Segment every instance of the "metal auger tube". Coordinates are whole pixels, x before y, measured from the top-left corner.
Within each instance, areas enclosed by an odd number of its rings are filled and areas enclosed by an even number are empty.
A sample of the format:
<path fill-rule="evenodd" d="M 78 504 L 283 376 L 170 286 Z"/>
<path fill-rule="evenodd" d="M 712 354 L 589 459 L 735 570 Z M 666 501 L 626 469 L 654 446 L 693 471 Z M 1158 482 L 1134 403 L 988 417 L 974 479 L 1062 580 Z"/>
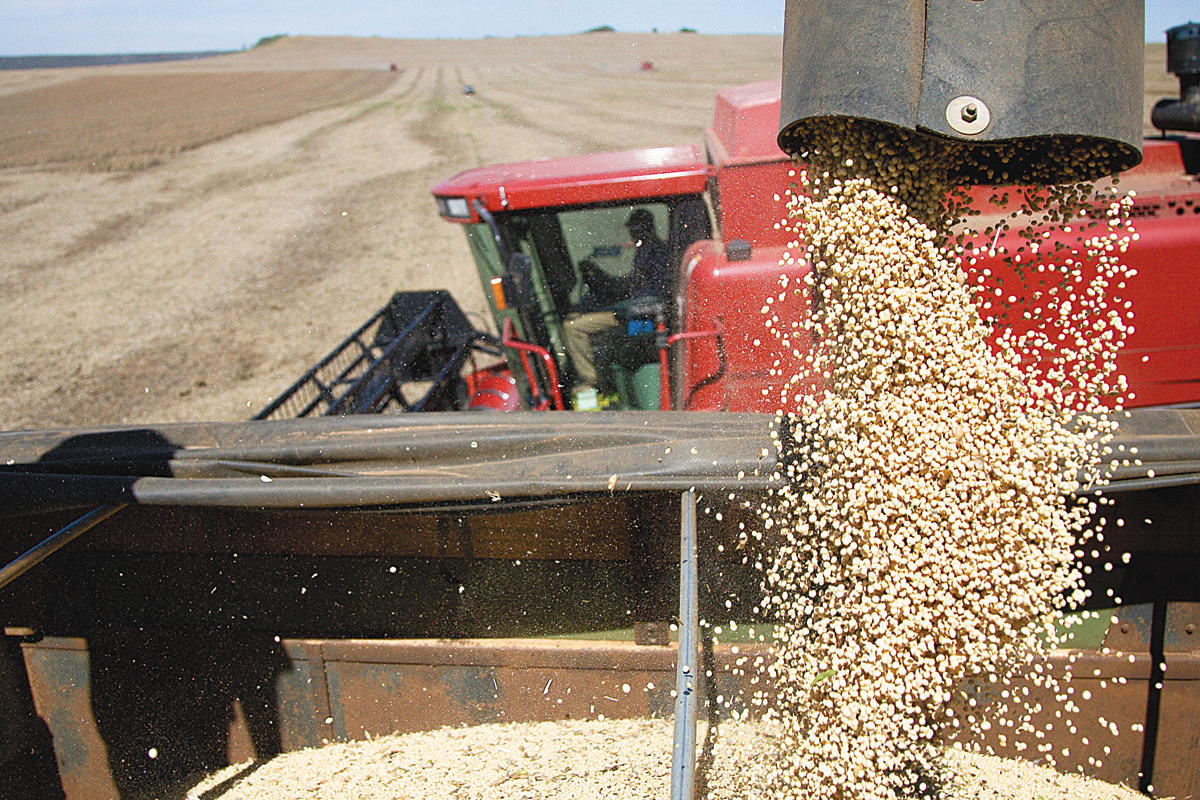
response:
<path fill-rule="evenodd" d="M 838 120 L 860 125 L 892 127 L 959 143 L 954 178 L 963 183 L 1057 183 L 1091 179 L 1136 165 L 1141 159 L 1144 65 L 1143 0 L 1047 0 L 1021 4 L 984 0 L 786 0 L 779 145 L 786 153 L 802 156 L 827 121 Z M 1064 152 L 1084 156 L 1063 161 Z"/>

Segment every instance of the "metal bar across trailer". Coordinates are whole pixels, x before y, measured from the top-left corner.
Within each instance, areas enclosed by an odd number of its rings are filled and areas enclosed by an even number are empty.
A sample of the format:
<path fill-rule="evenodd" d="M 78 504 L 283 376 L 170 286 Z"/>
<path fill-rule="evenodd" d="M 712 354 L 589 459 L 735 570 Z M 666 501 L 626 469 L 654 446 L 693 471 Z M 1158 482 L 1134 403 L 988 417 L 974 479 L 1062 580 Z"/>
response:
<path fill-rule="evenodd" d="M 695 785 L 697 710 L 700 679 L 698 672 L 698 647 L 699 635 L 697 542 L 696 529 L 696 489 L 689 489 L 681 494 L 680 577 L 680 598 L 674 738 L 672 764 L 671 800 L 693 800 Z"/>

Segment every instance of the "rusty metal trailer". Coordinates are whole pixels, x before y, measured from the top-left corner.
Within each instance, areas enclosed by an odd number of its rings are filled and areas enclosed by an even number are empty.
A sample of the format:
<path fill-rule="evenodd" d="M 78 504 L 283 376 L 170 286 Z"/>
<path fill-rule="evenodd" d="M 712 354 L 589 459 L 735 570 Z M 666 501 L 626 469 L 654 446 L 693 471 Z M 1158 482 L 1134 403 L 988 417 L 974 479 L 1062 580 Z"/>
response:
<path fill-rule="evenodd" d="M 601 411 L 595 414 L 438 414 L 0 433 L 5 560 L 13 559 L 93 507 L 122 504 L 123 508 L 0 590 L 0 614 L 5 630 L 0 696 L 9 730 L 1 775 L 19 796 L 122 797 L 163 790 L 198 770 L 325 742 L 459 723 L 672 714 L 676 653 L 665 628 L 678 615 L 680 495 L 697 492 L 699 617 L 753 621 L 759 578 L 752 561 L 770 544 L 738 535 L 758 527 L 758 506 L 769 499 L 783 437 L 772 415 Z M 1116 473 L 1106 493 L 1116 501 L 1103 548 L 1085 556 L 1098 608 L 1111 587 L 1126 603 L 1072 653 L 1058 653 L 1051 668 L 1073 673 L 1080 720 L 1105 718 L 1123 729 L 1098 768 L 1076 747 L 1063 766 L 1134 784 L 1149 769 L 1160 794 L 1196 792 L 1194 715 L 1200 708 L 1200 592 L 1191 584 L 1200 538 L 1200 410 L 1131 411 L 1119 443 L 1140 448 L 1143 465 Z M 758 640 L 720 644 L 710 656 L 720 693 L 745 703 L 756 689 L 731 669 L 739 657 L 767 652 Z M 656 687 L 626 695 L 613 689 L 625 684 Z"/>
<path fill-rule="evenodd" d="M 463 722 L 669 713 L 675 650 L 665 634 L 675 606 L 680 494 L 699 492 L 707 552 L 716 547 L 711 515 L 751 522 L 777 461 L 768 418 L 752 415 L 662 414 L 514 415 L 437 413 L 0 434 L 4 560 L 13 562 L 92 507 L 121 508 L 0 590 L 0 616 L 5 628 L 3 718 L 17 722 L 3 772 L 24 792 L 52 796 L 60 781 L 68 797 L 121 797 L 162 790 L 190 773 L 243 757 L 347 738 Z M 705 579 L 715 584 L 752 587 L 757 579 L 739 557 L 706 563 Z M 755 594 L 744 591 L 733 614 L 749 619 Z M 623 684 L 660 687 L 627 698 L 610 687 Z M 616 628 L 626 631 L 595 642 L 570 638 Z M 729 554 L 739 544 L 725 532 Z"/>

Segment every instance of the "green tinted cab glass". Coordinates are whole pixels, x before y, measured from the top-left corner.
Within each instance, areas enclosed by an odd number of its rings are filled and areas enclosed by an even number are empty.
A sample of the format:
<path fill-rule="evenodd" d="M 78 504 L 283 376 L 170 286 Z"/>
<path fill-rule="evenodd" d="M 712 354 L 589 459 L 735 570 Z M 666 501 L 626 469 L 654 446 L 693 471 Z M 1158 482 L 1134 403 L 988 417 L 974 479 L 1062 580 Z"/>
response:
<path fill-rule="evenodd" d="M 625 224 L 634 208 L 645 208 L 654 216 L 656 229 L 661 238 L 667 238 L 669 210 L 665 203 L 646 203 L 633 206 L 621 206 L 565 211 L 558 214 L 566 249 L 577 276 L 580 262 L 587 259 L 611 276 L 624 276 L 630 272 L 635 248 Z M 572 301 L 579 302 L 579 285 L 572 294 Z"/>

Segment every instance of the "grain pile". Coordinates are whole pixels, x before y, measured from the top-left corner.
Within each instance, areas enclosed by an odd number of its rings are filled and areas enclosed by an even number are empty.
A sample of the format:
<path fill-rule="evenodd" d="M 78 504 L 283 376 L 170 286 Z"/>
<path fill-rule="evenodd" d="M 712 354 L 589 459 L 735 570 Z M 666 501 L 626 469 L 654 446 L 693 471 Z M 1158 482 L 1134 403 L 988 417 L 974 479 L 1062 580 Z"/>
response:
<path fill-rule="evenodd" d="M 1044 625 L 1086 597 L 1074 559 L 1097 503 L 1072 498 L 1079 475 L 1097 470 L 1102 446 L 1112 431 L 1099 400 L 1123 390 L 1112 361 L 1129 327 L 1121 312 L 1106 301 L 1106 289 L 1124 280 L 1118 254 L 1128 240 L 1119 220 L 1101 222 L 1076 246 L 1037 257 L 1039 234 L 1022 232 L 1029 245 L 1008 257 L 1027 285 L 985 292 L 965 273 L 979 253 L 954 226 L 969 212 L 966 192 L 955 191 L 947 171 L 957 145 L 849 120 L 813 133 L 792 205 L 797 224 L 796 250 L 812 260 L 811 286 L 781 286 L 777 309 L 793 295 L 813 297 L 810 319 L 776 314 L 768 323 L 787 344 L 810 338 L 817 343 L 808 358 L 824 390 L 793 399 L 786 388 L 780 401 L 794 404 L 797 447 L 789 488 L 780 492 L 768 514 L 787 542 L 766 569 L 767 612 L 781 619 L 772 676 L 777 685 L 786 756 L 775 768 L 771 797 L 880 800 L 904 796 L 938 796 L 953 777 L 941 755 L 947 738 L 962 726 L 998 726 L 1010 737 L 1028 730 L 1030 714 L 1014 695 L 998 719 L 985 719 L 974 710 L 973 686 L 1003 682 L 1007 674 L 1037 657 Z M 993 249 L 1006 229 L 1073 220 L 1086 207 L 1091 188 L 1072 184 L 1026 197 L 1022 209 L 983 232 Z M 994 339 L 979 313 L 980 303 L 1002 325 Z M 1085 279 L 1079 264 L 1100 260 L 1099 271 Z M 1035 754 L 1053 766 L 1055 755 L 1046 744 Z M 1018 310 L 1019 294 L 1033 304 Z"/>
<path fill-rule="evenodd" d="M 190 790 L 188 798 L 279 800 L 295 798 L 341 799 L 462 797 L 496 800 L 508 798 L 566 798 L 584 800 L 618 797 L 624 800 L 661 800 L 669 795 L 673 723 L 666 719 L 572 720 L 557 722 L 493 724 L 400 735 L 285 754 L 258 769 L 245 765 L 231 767 L 205 779 Z M 756 725 L 726 725 L 711 755 L 707 776 L 714 800 L 759 796 L 765 788 L 762 778 L 776 741 L 767 729 Z"/>
<path fill-rule="evenodd" d="M 447 797 L 542 800 L 586 800 L 616 797 L 626 800 L 661 800 L 669 796 L 672 723 L 668 720 L 585 721 L 495 724 L 384 737 L 289 753 L 265 763 L 235 765 L 194 784 L 185 796 L 190 800 L 362 800 Z M 1028 800 L 1138 800 L 1138 793 L 1024 763 L 952 751 L 948 756 L 961 778 L 950 790 L 952 800 Z M 710 752 L 702 755 L 697 796 L 721 800 L 751 800 L 766 797 L 768 769 L 780 746 L 779 731 L 770 724 L 724 722 Z"/>

